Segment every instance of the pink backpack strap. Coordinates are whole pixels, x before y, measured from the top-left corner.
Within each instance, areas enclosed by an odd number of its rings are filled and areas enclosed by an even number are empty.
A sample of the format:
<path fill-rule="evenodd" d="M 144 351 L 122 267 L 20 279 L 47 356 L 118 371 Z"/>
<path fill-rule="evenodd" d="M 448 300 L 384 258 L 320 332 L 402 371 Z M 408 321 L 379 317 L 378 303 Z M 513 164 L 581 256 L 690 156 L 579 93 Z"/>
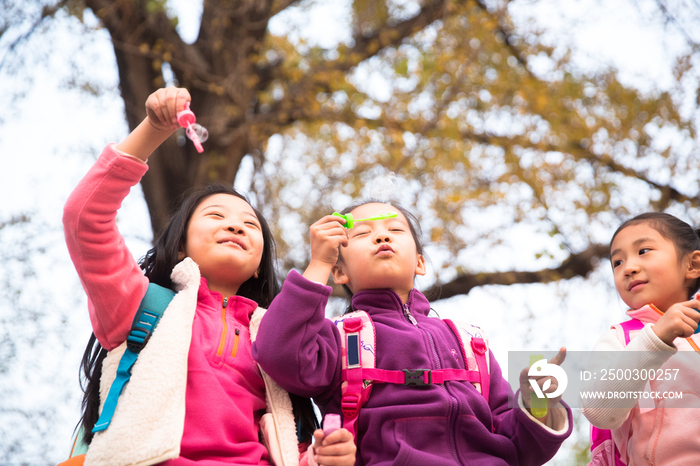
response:
<path fill-rule="evenodd" d="M 617 332 L 617 336 L 621 343 L 623 343 L 625 347 L 628 345 L 633 335 L 631 335 L 633 331 L 635 334 L 643 328 L 645 324 L 641 321 L 637 319 L 631 319 L 612 326 Z"/>
<path fill-rule="evenodd" d="M 591 424 L 591 462 L 589 466 L 627 466 L 621 459 L 620 452 L 614 442 L 611 431 L 607 429 L 599 429 Z M 644 327 L 644 323 L 637 319 L 631 319 L 612 326 L 611 328 L 615 329 L 618 340 L 626 347 L 633 337 L 632 333 L 637 333 Z"/>
<path fill-rule="evenodd" d="M 478 391 L 483 395 L 488 403 L 489 398 L 490 376 L 490 365 L 488 351 L 488 341 L 486 336 L 480 328 L 472 325 L 460 322 L 456 322 L 449 319 L 443 319 L 458 339 L 467 371 L 478 373 L 478 383 L 470 380 Z"/>
<path fill-rule="evenodd" d="M 443 320 L 456 336 L 459 342 L 466 369 L 420 369 L 386 370 L 376 368 L 376 333 L 371 317 L 364 311 L 355 311 L 333 319 L 341 337 L 341 410 L 343 414 L 343 426 L 356 437 L 356 424 L 360 410 L 370 396 L 373 383 L 389 383 L 420 386 L 431 384 L 442 384 L 448 381 L 469 381 L 488 401 L 490 381 L 487 338 L 478 327 L 449 320 Z"/>
<path fill-rule="evenodd" d="M 343 414 L 343 425 L 356 439 L 356 424 L 360 409 L 368 399 L 372 388 L 371 381 L 366 381 L 367 377 L 363 374 L 364 370 L 374 369 L 376 365 L 376 332 L 370 316 L 364 311 L 357 311 L 332 319 L 341 334 L 341 366 L 342 385 L 341 410 Z"/>
<path fill-rule="evenodd" d="M 591 462 L 588 466 L 627 466 L 620 458 L 620 454 L 616 447 L 610 430 L 597 428 L 591 424 Z"/>
<path fill-rule="evenodd" d="M 412 369 L 394 370 L 372 369 L 362 368 L 362 376 L 364 380 L 379 383 L 388 383 L 420 386 L 432 384 L 442 384 L 448 381 L 467 381 L 475 383 L 481 382 L 480 374 L 476 371 L 453 369 Z M 347 380 L 347 371 L 343 370 L 341 376 L 343 380 Z"/>

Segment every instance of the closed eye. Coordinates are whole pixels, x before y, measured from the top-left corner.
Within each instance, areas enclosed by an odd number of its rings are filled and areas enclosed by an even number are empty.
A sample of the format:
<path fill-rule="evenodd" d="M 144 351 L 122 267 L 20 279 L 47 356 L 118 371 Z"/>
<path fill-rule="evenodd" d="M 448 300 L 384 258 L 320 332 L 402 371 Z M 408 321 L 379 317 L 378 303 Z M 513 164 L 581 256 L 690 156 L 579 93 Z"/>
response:
<path fill-rule="evenodd" d="M 213 216 L 220 218 L 224 218 L 225 217 L 221 214 L 217 212 L 211 212 L 206 215 Z"/>
<path fill-rule="evenodd" d="M 257 223 L 250 221 L 248 221 L 244 223 L 257 229 L 261 229 L 261 228 Z"/>

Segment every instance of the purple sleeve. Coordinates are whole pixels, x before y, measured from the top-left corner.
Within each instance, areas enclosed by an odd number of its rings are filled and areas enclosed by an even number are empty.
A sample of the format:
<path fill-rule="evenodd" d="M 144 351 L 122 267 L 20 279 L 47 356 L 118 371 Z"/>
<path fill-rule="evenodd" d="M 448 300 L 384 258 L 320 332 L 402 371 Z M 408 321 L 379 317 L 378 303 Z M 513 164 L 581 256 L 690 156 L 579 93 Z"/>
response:
<path fill-rule="evenodd" d="M 290 271 L 279 295 L 274 299 L 261 322 L 257 337 L 252 347 L 253 356 L 265 372 L 271 376 L 283 389 L 299 395 L 309 397 L 318 397 L 325 393 L 334 393 L 340 383 L 341 362 L 339 353 L 340 343 L 340 335 L 333 322 L 325 317 L 325 307 L 332 289 L 305 279 L 297 271 Z"/>
<path fill-rule="evenodd" d="M 518 405 L 519 391 L 514 395 L 507 381 L 503 378 L 501 369 L 491 351 L 490 356 L 491 379 L 489 401 L 493 417 L 495 432 L 509 438 L 517 449 L 520 465 L 540 465 L 545 463 L 555 455 L 564 440 L 570 436 L 573 426 L 573 419 L 571 410 L 566 404 L 562 402 L 566 409 L 568 421 L 568 429 L 560 434 L 556 434 L 528 416 Z"/>
<path fill-rule="evenodd" d="M 123 200 L 128 194 L 131 187 L 137 184 L 147 170 L 147 165 L 133 157 L 122 155 L 111 144 L 105 150 L 71 194 L 64 208 L 63 218 L 65 238 L 70 255 L 87 295 L 91 321 L 95 335 L 103 347 L 110 350 L 118 346 L 126 339 L 135 314 L 148 286 L 148 282 L 125 243 L 117 228 L 116 216 Z"/>

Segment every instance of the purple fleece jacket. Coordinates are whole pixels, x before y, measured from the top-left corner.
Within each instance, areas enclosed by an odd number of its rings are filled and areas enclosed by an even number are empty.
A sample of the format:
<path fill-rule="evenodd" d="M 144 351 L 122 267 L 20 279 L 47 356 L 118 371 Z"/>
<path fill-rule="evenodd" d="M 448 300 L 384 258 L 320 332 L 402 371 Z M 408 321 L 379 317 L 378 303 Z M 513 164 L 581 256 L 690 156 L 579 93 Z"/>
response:
<path fill-rule="evenodd" d="M 491 378 L 489 403 L 469 382 L 448 382 L 443 385 L 413 387 L 394 384 L 375 384 L 369 400 L 360 412 L 358 423 L 358 443 L 357 465 L 539 465 L 548 461 L 571 432 L 573 423 L 571 411 L 567 406 L 568 426 L 560 433 L 544 427 L 517 407 L 513 408 L 513 394 L 490 351 Z M 252 349 L 254 358 L 285 390 L 313 398 L 323 412 L 340 413 L 341 382 L 340 333 L 324 312 L 332 288 L 309 281 L 293 270 L 262 321 L 258 335 Z M 465 368 L 458 341 L 447 325 L 438 318 L 428 317 L 430 306 L 423 294 L 414 289 L 410 293 L 407 305 L 418 325 L 413 324 L 406 318 L 402 302 L 395 292 L 386 289 L 360 291 L 353 296 L 353 310 L 365 310 L 372 316 L 376 330 L 376 364 L 378 368 L 390 370 L 425 368 Z"/>

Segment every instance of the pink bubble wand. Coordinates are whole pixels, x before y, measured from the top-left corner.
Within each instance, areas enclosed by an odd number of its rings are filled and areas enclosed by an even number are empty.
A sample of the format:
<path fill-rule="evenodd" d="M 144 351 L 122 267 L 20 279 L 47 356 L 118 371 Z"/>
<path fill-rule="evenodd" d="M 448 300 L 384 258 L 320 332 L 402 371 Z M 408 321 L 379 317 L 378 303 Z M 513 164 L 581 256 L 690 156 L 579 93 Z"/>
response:
<path fill-rule="evenodd" d="M 333 432 L 341 427 L 341 422 L 339 414 L 327 413 L 324 419 L 323 428 L 324 433 L 324 437 L 328 436 Z"/>
<path fill-rule="evenodd" d="M 196 123 L 196 118 L 194 114 L 190 109 L 190 102 L 186 102 L 185 109 L 177 113 L 177 120 L 181 127 L 185 128 L 185 132 L 187 136 L 193 143 L 196 149 L 199 153 L 203 152 L 202 142 L 205 142 L 208 138 L 208 131 L 202 126 Z"/>

